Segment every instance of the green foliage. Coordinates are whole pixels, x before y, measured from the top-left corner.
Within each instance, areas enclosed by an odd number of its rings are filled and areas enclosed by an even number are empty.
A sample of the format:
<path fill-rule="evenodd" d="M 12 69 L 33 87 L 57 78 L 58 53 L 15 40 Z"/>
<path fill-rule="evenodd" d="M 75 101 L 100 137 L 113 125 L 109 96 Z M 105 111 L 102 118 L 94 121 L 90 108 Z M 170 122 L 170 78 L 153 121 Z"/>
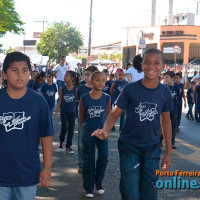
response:
<path fill-rule="evenodd" d="M 14 52 L 14 49 L 11 47 L 10 47 L 6 50 L 6 54 L 13 52 Z"/>
<path fill-rule="evenodd" d="M 82 59 L 82 64 L 85 65 L 86 65 L 87 61 L 87 57 L 85 56 L 78 56 L 75 58 L 80 59 Z"/>
<path fill-rule="evenodd" d="M 72 27 L 70 23 L 68 22 L 61 22 L 59 23 L 55 22 L 52 26 L 52 27 L 47 29 L 44 33 L 40 34 L 40 41 L 37 45 L 37 48 L 39 52 L 43 55 L 45 54 L 49 56 L 50 59 L 59 61 L 60 56 L 66 56 L 70 53 L 78 52 L 79 47 L 83 45 L 83 39 L 82 34 L 78 31 L 76 27 Z"/>
<path fill-rule="evenodd" d="M 109 59 L 115 62 L 118 60 L 119 61 L 121 61 L 123 57 L 123 54 L 119 54 L 115 53 L 110 54 L 110 55 L 104 52 L 103 54 L 98 54 L 98 59 L 102 60 L 107 59 Z"/>
<path fill-rule="evenodd" d="M 0 37 L 1 37 L 7 32 L 14 32 L 16 34 L 20 34 L 25 29 L 19 27 L 25 24 L 21 21 L 19 16 L 17 12 L 15 11 L 14 2 L 13 0 L 0 0 Z"/>
<path fill-rule="evenodd" d="M 99 53 L 98 55 L 98 59 L 102 60 L 109 59 L 109 55 L 108 54 L 104 52 L 105 53 L 101 54 Z"/>

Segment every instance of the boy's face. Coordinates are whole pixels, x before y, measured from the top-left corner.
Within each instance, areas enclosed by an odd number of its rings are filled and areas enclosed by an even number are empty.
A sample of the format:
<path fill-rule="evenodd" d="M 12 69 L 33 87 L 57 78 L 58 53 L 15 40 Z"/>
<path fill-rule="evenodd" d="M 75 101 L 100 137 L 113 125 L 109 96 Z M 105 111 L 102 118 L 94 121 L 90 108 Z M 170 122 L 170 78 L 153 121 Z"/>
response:
<path fill-rule="evenodd" d="M 96 75 L 92 81 L 92 84 L 93 88 L 100 91 L 104 89 L 103 88 L 105 87 L 106 80 L 106 77 L 102 75 Z"/>
<path fill-rule="evenodd" d="M 88 82 L 92 79 L 91 78 L 92 73 L 89 71 L 85 71 L 84 79 L 87 83 Z"/>
<path fill-rule="evenodd" d="M 195 84 L 193 83 L 191 83 L 190 86 L 192 90 L 195 88 Z"/>
<path fill-rule="evenodd" d="M 11 63 L 9 68 L 7 70 L 7 74 L 3 73 L 4 80 L 7 80 L 7 85 L 9 89 L 10 86 L 10 88 L 19 90 L 20 89 L 25 89 L 29 80 L 30 72 L 27 63 L 23 61 L 19 62 L 15 62 Z"/>
<path fill-rule="evenodd" d="M 39 72 L 34 71 L 33 73 L 32 71 L 32 79 L 35 80 L 38 73 Z"/>
<path fill-rule="evenodd" d="M 166 75 L 165 74 L 164 79 L 167 85 L 172 85 L 174 80 L 174 78 L 172 78 L 168 75 Z"/>
<path fill-rule="evenodd" d="M 160 54 L 152 53 L 147 53 L 144 58 L 144 60 L 142 64 L 142 66 L 145 76 L 146 79 L 153 80 L 158 80 L 158 76 L 160 75 L 162 70 L 164 69 L 164 65 L 162 61 L 162 58 Z"/>
<path fill-rule="evenodd" d="M 114 78 L 111 74 L 110 76 L 110 81 L 113 81 L 114 79 Z"/>
<path fill-rule="evenodd" d="M 200 78 L 198 78 L 197 81 L 198 85 L 200 85 Z"/>
<path fill-rule="evenodd" d="M 176 83 L 179 84 L 180 84 L 181 80 L 180 76 L 176 76 L 175 79 Z"/>

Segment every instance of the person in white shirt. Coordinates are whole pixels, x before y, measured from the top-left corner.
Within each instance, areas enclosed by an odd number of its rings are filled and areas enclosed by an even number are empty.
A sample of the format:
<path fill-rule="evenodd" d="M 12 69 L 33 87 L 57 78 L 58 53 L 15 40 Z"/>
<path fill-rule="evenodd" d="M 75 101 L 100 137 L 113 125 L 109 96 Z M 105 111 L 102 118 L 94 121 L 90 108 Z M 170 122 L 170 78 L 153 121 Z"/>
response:
<path fill-rule="evenodd" d="M 65 76 L 66 71 L 70 70 L 69 69 L 67 64 L 66 63 L 65 65 L 66 61 L 65 57 L 61 57 L 60 62 L 56 67 L 54 71 L 54 76 L 55 76 L 57 81 L 58 91 L 59 91 L 61 87 L 65 85 L 64 78 L 64 74 Z"/>
<path fill-rule="evenodd" d="M 182 80 L 180 81 L 184 84 L 184 88 L 187 88 L 188 78 L 188 73 L 187 75 L 188 71 L 188 68 L 186 63 L 183 67 L 182 71 L 181 69 L 182 76 Z"/>
<path fill-rule="evenodd" d="M 135 56 L 133 62 L 133 66 L 130 67 L 127 72 L 127 76 L 129 83 L 138 81 L 139 80 L 143 78 L 144 78 L 144 71 L 143 73 L 141 64 L 142 62 L 142 57 L 140 55 L 136 55 L 138 56 Z"/>
<path fill-rule="evenodd" d="M 192 79 L 194 76 L 194 69 L 192 65 L 190 65 L 190 67 L 188 71 L 187 70 L 188 74 L 188 82 L 190 83 Z"/>

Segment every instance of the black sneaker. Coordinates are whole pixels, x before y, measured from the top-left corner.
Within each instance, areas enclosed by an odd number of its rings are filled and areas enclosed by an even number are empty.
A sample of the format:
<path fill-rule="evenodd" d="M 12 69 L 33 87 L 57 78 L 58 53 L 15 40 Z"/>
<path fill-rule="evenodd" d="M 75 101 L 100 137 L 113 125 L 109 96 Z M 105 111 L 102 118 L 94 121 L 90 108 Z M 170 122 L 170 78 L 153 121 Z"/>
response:
<path fill-rule="evenodd" d="M 174 144 L 172 144 L 172 149 L 176 149 L 176 145 Z"/>
<path fill-rule="evenodd" d="M 189 116 L 187 115 L 186 114 L 185 118 L 189 119 Z"/>

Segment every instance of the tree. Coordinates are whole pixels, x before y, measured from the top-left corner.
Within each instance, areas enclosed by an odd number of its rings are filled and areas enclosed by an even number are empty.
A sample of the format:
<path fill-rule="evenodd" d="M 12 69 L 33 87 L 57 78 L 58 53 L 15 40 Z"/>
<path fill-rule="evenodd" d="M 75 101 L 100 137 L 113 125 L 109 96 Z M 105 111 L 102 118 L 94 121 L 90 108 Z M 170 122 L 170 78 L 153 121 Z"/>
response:
<path fill-rule="evenodd" d="M 49 56 L 50 59 L 59 61 L 60 56 L 66 56 L 70 53 L 78 52 L 79 47 L 83 45 L 83 37 L 82 35 L 76 27 L 72 27 L 70 22 L 61 22 L 59 23 L 55 22 L 52 26 L 52 27 L 47 29 L 44 33 L 40 34 L 40 41 L 37 45 L 37 48 L 39 52 L 43 55 L 45 54 Z"/>
<path fill-rule="evenodd" d="M 0 0 L 0 37 L 1 37 L 7 32 L 14 32 L 16 34 L 20 34 L 24 29 L 20 27 L 24 24 L 21 20 L 17 12 L 15 11 L 14 2 L 13 0 Z"/>
<path fill-rule="evenodd" d="M 6 50 L 6 54 L 10 53 L 15 51 L 14 48 L 10 47 Z"/>

